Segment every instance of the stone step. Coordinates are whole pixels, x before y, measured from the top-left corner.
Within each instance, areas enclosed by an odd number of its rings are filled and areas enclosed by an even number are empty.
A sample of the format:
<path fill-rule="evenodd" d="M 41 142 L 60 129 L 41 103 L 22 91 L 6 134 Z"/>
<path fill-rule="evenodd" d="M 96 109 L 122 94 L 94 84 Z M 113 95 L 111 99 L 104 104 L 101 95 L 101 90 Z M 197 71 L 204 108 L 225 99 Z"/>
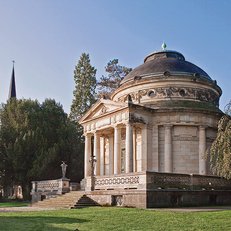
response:
<path fill-rule="evenodd" d="M 46 207 L 63 208 L 70 208 L 74 206 L 81 197 L 82 195 L 83 197 L 83 192 L 77 191 L 79 192 L 75 191 L 74 192 L 70 192 L 62 195 L 58 195 L 55 197 L 50 197 L 52 198 L 45 199 L 36 203 L 32 204 L 33 207 Z"/>
<path fill-rule="evenodd" d="M 76 191 L 75 192 L 71 192 L 61 195 L 59 195 L 55 197 L 48 198 L 33 204 L 32 206 L 37 207 L 42 207 L 46 208 L 50 207 L 57 208 L 81 208 L 93 206 L 101 206 L 92 199 L 84 194 L 84 192 Z"/>
<path fill-rule="evenodd" d="M 45 204 L 70 204 L 78 202 L 77 201 L 76 199 L 75 201 L 69 202 L 64 202 L 66 201 L 62 202 L 58 202 L 60 201 L 54 202 L 43 202 L 37 204 L 42 204 L 40 205 Z"/>
<path fill-rule="evenodd" d="M 85 195 L 83 195 L 77 202 L 73 207 L 70 208 L 74 209 L 87 207 L 96 206 L 100 206 L 99 204 L 89 197 Z"/>

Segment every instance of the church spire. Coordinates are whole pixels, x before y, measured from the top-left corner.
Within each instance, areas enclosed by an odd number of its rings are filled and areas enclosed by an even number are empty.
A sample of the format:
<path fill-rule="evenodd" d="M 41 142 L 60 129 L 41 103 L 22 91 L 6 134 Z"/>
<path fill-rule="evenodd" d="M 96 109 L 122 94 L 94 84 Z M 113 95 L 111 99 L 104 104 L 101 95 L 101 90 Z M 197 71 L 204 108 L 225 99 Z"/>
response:
<path fill-rule="evenodd" d="M 15 78 L 14 65 L 15 61 L 12 61 L 13 63 L 12 73 L 10 85 L 9 91 L 9 95 L 8 97 L 9 99 L 14 98 L 16 98 L 16 91 Z"/>

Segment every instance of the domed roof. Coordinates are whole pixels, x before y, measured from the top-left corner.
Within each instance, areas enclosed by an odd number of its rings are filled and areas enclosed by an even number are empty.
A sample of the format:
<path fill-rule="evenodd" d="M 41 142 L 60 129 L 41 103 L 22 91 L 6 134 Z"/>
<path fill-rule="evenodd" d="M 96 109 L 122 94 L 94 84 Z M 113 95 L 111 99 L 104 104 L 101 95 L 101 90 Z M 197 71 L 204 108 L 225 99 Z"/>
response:
<path fill-rule="evenodd" d="M 125 82 L 137 79 L 144 76 L 151 75 L 152 78 L 159 75 L 176 75 L 178 74 L 183 75 L 181 74 L 188 75 L 193 75 L 197 77 L 203 77 L 211 82 L 212 80 L 207 73 L 197 66 L 185 60 L 184 56 L 180 53 L 175 51 L 165 50 L 159 52 L 155 52 L 147 56 L 144 60 L 144 64 L 141 65 L 131 71 L 121 82 L 121 84 L 125 83 Z"/>

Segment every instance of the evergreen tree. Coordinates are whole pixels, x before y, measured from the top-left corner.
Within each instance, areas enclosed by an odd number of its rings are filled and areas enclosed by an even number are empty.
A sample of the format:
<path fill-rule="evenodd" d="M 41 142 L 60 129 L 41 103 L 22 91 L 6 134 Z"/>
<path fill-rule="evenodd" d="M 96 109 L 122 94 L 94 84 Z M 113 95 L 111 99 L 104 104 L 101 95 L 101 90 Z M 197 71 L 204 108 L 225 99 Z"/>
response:
<path fill-rule="evenodd" d="M 106 68 L 105 66 L 105 71 L 109 74 L 106 76 L 102 76 L 97 84 L 98 88 L 98 96 L 101 97 L 103 96 L 109 98 L 112 92 L 118 88 L 122 79 L 133 69 L 123 66 L 119 65 L 119 63 L 118 59 L 113 59 L 108 62 Z"/>
<path fill-rule="evenodd" d="M 89 54 L 83 53 L 80 58 L 75 68 L 74 73 L 75 89 L 73 92 L 74 99 L 73 99 L 71 107 L 70 117 L 69 117 L 73 124 L 74 124 L 75 128 L 71 127 L 68 128 L 75 133 L 75 138 L 68 141 L 72 143 L 75 150 L 71 156 L 71 160 L 70 162 L 71 166 L 75 166 L 79 167 L 77 172 L 74 168 L 69 168 L 72 174 L 76 176 L 74 177 L 78 180 L 82 179 L 83 175 L 84 163 L 84 143 L 82 126 L 78 122 L 79 120 L 84 114 L 91 106 L 96 101 L 95 97 L 96 81 L 96 70 L 90 63 Z"/>
<path fill-rule="evenodd" d="M 33 140 L 33 130 L 32 126 L 30 122 L 30 116 L 33 117 L 32 114 L 38 112 L 39 105 L 38 102 L 30 100 L 18 100 L 12 97 L 7 103 L 2 105 L 0 116 L 1 121 L 0 138 L 0 157 L 2 161 L 0 166 L 1 176 L 1 184 L 5 189 L 9 187 L 13 187 L 15 185 L 22 185 L 24 196 L 26 193 L 26 199 L 29 194 L 29 187 L 30 181 L 27 174 L 29 168 L 31 168 L 34 157 L 34 152 L 37 148 Z"/>
<path fill-rule="evenodd" d="M 231 101 L 230 101 L 225 111 L 226 114 L 221 118 L 218 124 L 218 131 L 217 136 L 212 145 L 210 149 L 210 160 L 211 168 L 214 174 L 216 174 L 219 176 L 229 179 L 231 179 Z"/>
<path fill-rule="evenodd" d="M 90 61 L 89 54 L 83 53 L 80 58 L 75 68 L 74 73 L 75 89 L 73 92 L 74 98 L 72 102 L 71 109 L 70 117 L 73 121 L 77 122 L 84 114 L 96 100 L 95 100 L 96 78 L 96 70 L 90 63 Z"/>
<path fill-rule="evenodd" d="M 5 188 L 17 185 L 22 185 L 24 199 L 28 199 L 32 180 L 37 180 L 56 179 L 62 177 L 60 165 L 61 161 L 66 161 L 68 166 L 67 171 L 67 177 L 74 181 L 80 181 L 83 176 L 83 157 L 81 153 L 82 145 L 77 142 L 76 139 L 78 133 L 76 125 L 68 118 L 61 105 L 53 100 L 47 98 L 41 105 L 37 101 L 10 99 L 7 103 L 2 105 L 0 112 L 0 160 L 0 184 Z"/>

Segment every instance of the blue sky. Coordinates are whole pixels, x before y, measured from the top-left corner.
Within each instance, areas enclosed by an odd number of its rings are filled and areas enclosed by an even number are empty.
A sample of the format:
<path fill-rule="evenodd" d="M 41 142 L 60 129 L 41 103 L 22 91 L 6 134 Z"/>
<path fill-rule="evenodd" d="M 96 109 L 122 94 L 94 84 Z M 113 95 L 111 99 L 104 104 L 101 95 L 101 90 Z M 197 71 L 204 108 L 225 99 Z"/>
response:
<path fill-rule="evenodd" d="M 208 73 L 212 79 L 216 79 L 223 92 L 219 106 L 222 110 L 231 98 L 231 48 L 230 44 L 231 38 L 231 1 L 227 0 L 194 0 L 190 1 L 182 0 L 86 0 L 0 0 L 0 102 L 6 102 L 8 95 L 9 86 L 12 68 L 12 60 L 16 61 L 15 65 L 17 94 L 17 98 L 25 98 L 38 99 L 41 103 L 46 98 L 52 98 L 63 105 L 65 111 L 69 113 L 70 107 L 73 97 L 74 84 L 73 75 L 74 68 L 82 52 L 90 53 L 91 64 L 97 69 L 97 78 L 104 74 L 105 63 L 114 58 L 118 58 L 121 65 L 135 68 L 142 63 L 145 56 L 154 51 L 159 50 L 163 41 L 167 43 L 167 49 L 179 51 L 185 56 L 186 60 L 196 64 Z"/>

